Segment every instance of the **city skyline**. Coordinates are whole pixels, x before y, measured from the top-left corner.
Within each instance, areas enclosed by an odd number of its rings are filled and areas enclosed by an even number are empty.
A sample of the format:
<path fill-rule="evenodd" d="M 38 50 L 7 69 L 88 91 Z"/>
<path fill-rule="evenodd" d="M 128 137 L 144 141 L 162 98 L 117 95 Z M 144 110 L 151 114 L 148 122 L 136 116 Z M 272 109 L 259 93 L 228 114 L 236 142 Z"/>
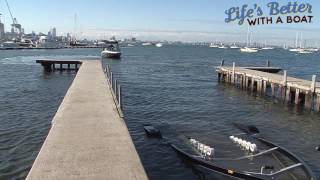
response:
<path fill-rule="evenodd" d="M 168 0 L 152 2 L 145 0 L 140 0 L 136 1 L 126 0 L 119 1 L 113 0 L 103 1 L 95 0 L 88 2 L 81 1 L 81 2 L 57 0 L 53 2 L 45 1 L 38 2 L 34 0 L 29 1 L 25 3 L 18 0 L 8 0 L 13 15 L 24 28 L 27 33 L 33 31 L 46 33 L 53 27 L 57 27 L 57 35 L 76 34 L 80 38 L 96 39 L 97 38 L 107 38 L 113 36 L 120 38 L 136 37 L 143 40 L 167 40 L 190 41 L 209 41 L 242 42 L 246 41 L 247 25 L 240 26 L 235 23 L 225 23 L 226 14 L 223 12 L 233 6 L 240 6 L 246 3 L 250 4 L 257 3 L 263 5 L 270 1 L 265 0 L 252 2 L 247 0 L 239 2 L 234 0 L 224 1 L 219 3 L 207 0 L 193 1 L 185 2 L 181 0 L 170 1 Z M 265 25 L 252 27 L 253 41 L 262 42 L 266 40 L 271 44 L 293 43 L 297 32 L 301 32 L 305 41 L 311 45 L 319 43 L 320 39 L 318 35 L 320 28 L 319 15 L 320 3 L 314 0 L 300 2 L 307 2 L 313 5 L 313 23 L 309 24 L 299 24 Z M 4 0 L 0 0 L 0 13 L 3 14 L 1 19 L 5 24 L 6 31 L 10 30 L 11 19 Z M 279 3 L 285 3 L 290 1 L 283 1 Z"/>

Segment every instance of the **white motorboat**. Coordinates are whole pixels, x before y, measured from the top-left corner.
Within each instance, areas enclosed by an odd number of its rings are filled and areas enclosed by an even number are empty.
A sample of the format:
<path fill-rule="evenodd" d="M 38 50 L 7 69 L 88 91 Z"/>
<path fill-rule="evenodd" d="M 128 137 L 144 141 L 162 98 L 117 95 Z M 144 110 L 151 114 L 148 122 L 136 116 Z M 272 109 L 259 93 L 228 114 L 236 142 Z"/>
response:
<path fill-rule="evenodd" d="M 154 45 L 157 47 L 162 47 L 164 45 L 162 43 L 158 43 Z"/>
<path fill-rule="evenodd" d="M 309 49 L 301 49 L 297 52 L 300 54 L 310 54 L 314 52 L 307 50 Z"/>
<path fill-rule="evenodd" d="M 258 52 L 258 49 L 254 48 L 246 47 L 242 48 L 240 48 L 240 50 L 241 52 L 254 53 Z"/>
<path fill-rule="evenodd" d="M 142 43 L 142 46 L 148 46 L 153 45 L 149 42 L 146 42 Z"/>
<path fill-rule="evenodd" d="M 119 59 L 121 55 L 121 53 L 118 42 L 116 41 L 110 41 L 106 43 L 107 45 L 107 47 L 101 52 L 101 56 L 103 57 L 112 58 Z"/>

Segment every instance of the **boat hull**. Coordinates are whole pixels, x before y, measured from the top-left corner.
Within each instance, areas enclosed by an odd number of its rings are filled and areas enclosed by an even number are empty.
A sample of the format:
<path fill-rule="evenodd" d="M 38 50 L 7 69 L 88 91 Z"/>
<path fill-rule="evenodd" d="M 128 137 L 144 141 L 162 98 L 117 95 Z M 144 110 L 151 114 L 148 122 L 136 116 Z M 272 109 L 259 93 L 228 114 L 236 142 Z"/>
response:
<path fill-rule="evenodd" d="M 102 57 L 116 59 L 120 59 L 121 55 L 121 52 L 103 52 L 101 53 Z"/>

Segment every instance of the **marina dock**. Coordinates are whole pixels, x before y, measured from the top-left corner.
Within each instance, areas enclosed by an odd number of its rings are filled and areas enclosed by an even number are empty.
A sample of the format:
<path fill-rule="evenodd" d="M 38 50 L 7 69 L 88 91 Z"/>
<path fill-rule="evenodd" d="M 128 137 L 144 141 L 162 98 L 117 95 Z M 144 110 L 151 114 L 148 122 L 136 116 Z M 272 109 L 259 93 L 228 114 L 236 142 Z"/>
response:
<path fill-rule="evenodd" d="M 121 117 L 117 109 L 110 84 L 106 78 L 100 61 L 96 60 L 81 61 L 83 62 L 75 78 L 52 121 L 52 126 L 46 139 L 26 179 L 30 180 L 37 179 L 107 179 L 143 180 L 148 179 L 124 121 Z"/>
<path fill-rule="evenodd" d="M 223 66 L 223 62 L 218 68 L 216 68 L 218 75 L 219 82 L 221 81 L 229 83 L 240 87 L 241 89 L 250 91 L 255 92 L 260 95 L 265 95 L 269 93 L 272 97 L 277 97 L 284 101 L 284 102 L 293 103 L 297 105 L 304 105 L 304 107 L 311 110 L 320 111 L 320 83 L 316 81 L 316 75 L 313 75 L 311 81 L 288 76 L 286 70 L 283 71 L 283 75 L 269 72 L 263 72 L 269 69 L 275 69 L 277 68 L 265 67 L 252 68 L 248 67 L 236 67 L 234 62 L 232 66 Z"/>
<path fill-rule="evenodd" d="M 52 60 L 47 59 L 43 60 L 36 60 L 36 64 L 37 63 L 41 64 L 44 68 L 44 70 L 48 71 L 61 70 L 74 70 L 78 71 L 79 68 L 82 63 L 81 61 L 67 60 Z M 68 67 L 64 67 L 65 64 Z M 58 64 L 58 68 L 57 66 Z"/>

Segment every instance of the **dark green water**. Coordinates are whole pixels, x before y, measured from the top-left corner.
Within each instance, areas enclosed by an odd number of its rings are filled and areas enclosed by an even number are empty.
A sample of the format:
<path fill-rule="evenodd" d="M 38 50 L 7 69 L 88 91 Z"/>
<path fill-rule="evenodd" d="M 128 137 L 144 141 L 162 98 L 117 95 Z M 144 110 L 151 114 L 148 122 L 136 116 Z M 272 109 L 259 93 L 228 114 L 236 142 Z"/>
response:
<path fill-rule="evenodd" d="M 171 148 L 163 143 L 146 137 L 142 128 L 142 124 L 151 123 L 156 126 L 163 126 L 176 134 L 192 135 L 212 144 L 218 134 L 232 134 L 235 129 L 232 123 L 237 122 L 252 124 L 258 126 L 263 136 L 291 150 L 305 160 L 318 175 L 320 174 L 320 153 L 315 151 L 315 146 L 320 144 L 320 114 L 312 113 L 283 104 L 279 101 L 268 97 L 257 97 L 228 85 L 218 83 L 214 67 L 223 59 L 230 65 L 234 61 L 238 65 L 265 65 L 266 60 L 270 60 L 272 65 L 282 67 L 288 70 L 288 74 L 310 80 L 312 74 L 320 75 L 320 53 L 298 55 L 281 49 L 261 52 L 254 54 L 243 54 L 236 50 L 212 49 L 205 47 L 183 46 L 165 46 L 161 48 L 149 47 L 142 47 L 122 48 L 123 55 L 121 60 L 117 61 L 104 59 L 103 64 L 109 64 L 116 77 L 123 88 L 123 98 L 125 119 L 143 164 L 150 179 L 225 179 L 212 173 L 200 170 L 181 160 Z M 0 179 L 20 179 L 26 176 L 48 132 L 52 118 L 75 75 L 71 72 L 44 74 L 40 65 L 35 64 L 35 60 L 39 58 L 55 58 L 88 59 L 99 57 L 101 51 L 97 49 L 69 49 L 65 50 L 7 51 L 0 51 Z"/>

